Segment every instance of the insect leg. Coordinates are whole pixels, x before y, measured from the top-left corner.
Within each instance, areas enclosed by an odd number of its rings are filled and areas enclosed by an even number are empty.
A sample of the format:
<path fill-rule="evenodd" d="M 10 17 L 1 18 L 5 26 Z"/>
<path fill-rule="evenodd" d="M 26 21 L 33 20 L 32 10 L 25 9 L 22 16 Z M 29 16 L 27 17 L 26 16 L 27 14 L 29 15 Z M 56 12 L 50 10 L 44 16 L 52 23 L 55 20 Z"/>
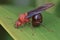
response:
<path fill-rule="evenodd" d="M 50 32 L 55 32 L 44 25 L 42 24 L 41 24 L 43 28 L 44 28 Z"/>

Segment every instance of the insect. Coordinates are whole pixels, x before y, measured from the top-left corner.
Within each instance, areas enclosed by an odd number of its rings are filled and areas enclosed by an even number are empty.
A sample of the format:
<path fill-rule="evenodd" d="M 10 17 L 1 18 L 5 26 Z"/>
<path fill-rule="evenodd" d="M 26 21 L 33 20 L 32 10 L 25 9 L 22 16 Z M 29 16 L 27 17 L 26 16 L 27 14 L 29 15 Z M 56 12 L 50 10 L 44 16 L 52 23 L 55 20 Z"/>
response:
<path fill-rule="evenodd" d="M 32 16 L 32 26 L 34 27 L 39 26 L 42 22 L 42 16 L 39 12 L 39 14 L 35 14 L 37 15 Z"/>
<path fill-rule="evenodd" d="M 32 25 L 35 26 L 40 25 L 42 22 L 42 14 L 41 16 L 42 11 L 44 11 L 49 8 L 55 5 L 52 3 L 48 3 L 44 5 L 39 7 L 34 10 L 27 12 L 23 14 L 19 15 L 19 17 L 15 24 L 16 24 L 16 28 L 17 28 L 22 25 L 26 23 L 30 22 L 30 18 L 32 18 Z"/>

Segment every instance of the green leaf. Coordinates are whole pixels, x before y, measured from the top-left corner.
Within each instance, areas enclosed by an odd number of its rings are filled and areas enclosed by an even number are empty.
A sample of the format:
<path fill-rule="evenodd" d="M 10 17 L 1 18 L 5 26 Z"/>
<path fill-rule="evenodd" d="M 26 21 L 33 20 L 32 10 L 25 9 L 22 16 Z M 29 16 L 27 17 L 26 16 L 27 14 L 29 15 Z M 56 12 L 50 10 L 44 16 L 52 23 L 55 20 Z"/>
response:
<path fill-rule="evenodd" d="M 43 12 L 42 15 L 43 16 L 43 22 L 42 25 L 40 25 L 39 27 L 33 28 L 33 31 L 31 27 L 32 25 L 28 23 L 21 26 L 18 29 L 15 28 L 15 22 L 16 21 L 19 15 L 20 14 L 26 12 L 33 9 L 32 7 L 25 7 L 24 9 L 23 7 L 14 7 L 14 6 L 0 6 L 0 23 L 3 27 L 11 35 L 12 38 L 16 40 L 60 40 L 60 19 L 57 17 L 55 15 L 51 14 L 49 12 Z M 52 30 L 52 31 L 49 31 L 49 30 Z M 43 25 L 45 26 L 43 27 Z M 46 27 L 45 29 L 44 27 Z M 48 30 L 47 30 L 48 27 Z M 53 31 L 53 32 L 52 32 Z"/>

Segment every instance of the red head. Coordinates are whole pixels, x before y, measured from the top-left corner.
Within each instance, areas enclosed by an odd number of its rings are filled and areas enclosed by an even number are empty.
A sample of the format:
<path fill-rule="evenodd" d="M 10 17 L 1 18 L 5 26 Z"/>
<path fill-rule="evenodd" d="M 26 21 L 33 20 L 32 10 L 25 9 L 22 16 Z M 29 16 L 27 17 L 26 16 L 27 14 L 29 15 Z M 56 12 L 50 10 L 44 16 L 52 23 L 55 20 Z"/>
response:
<path fill-rule="evenodd" d="M 21 25 L 23 24 L 19 21 L 18 20 L 15 24 L 17 29 L 20 25 Z"/>

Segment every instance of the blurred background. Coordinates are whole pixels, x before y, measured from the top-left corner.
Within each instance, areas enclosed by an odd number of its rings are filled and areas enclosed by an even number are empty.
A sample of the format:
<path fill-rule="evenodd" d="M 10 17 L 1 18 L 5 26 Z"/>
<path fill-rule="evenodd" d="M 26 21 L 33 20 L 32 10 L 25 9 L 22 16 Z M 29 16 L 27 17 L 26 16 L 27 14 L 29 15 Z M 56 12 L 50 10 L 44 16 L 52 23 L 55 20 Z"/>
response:
<path fill-rule="evenodd" d="M 0 0 L 0 4 L 12 4 L 18 6 L 35 6 L 33 7 L 38 6 L 39 6 L 45 3 L 52 2 L 57 4 L 59 1 L 60 0 Z"/>
<path fill-rule="evenodd" d="M 12 5 L 22 7 L 37 7 L 43 5 L 45 3 L 51 2 L 55 4 L 55 8 L 54 6 L 52 10 L 52 8 L 47 11 L 51 12 L 51 9 L 53 13 L 54 12 L 57 10 L 55 9 L 60 10 L 59 8 L 60 6 L 60 0 L 0 0 L 0 4 L 3 5 Z M 58 10 L 57 12 L 59 12 Z"/>

